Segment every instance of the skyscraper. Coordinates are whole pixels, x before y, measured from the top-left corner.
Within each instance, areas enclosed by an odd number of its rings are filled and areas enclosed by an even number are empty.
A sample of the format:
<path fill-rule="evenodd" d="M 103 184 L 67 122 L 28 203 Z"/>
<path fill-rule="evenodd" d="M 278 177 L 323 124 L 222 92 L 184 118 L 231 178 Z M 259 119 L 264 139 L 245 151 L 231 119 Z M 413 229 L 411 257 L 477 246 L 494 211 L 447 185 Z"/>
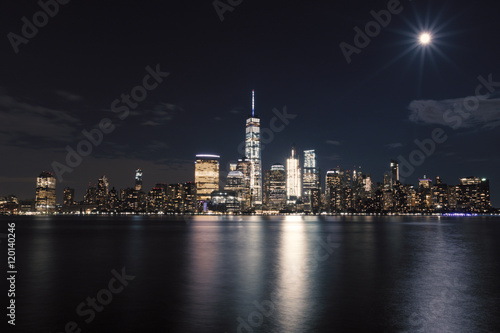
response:
<path fill-rule="evenodd" d="M 98 204 L 100 208 L 106 208 L 108 205 L 108 201 L 109 183 L 106 177 L 107 176 L 104 176 L 98 180 L 97 189 L 97 204 Z"/>
<path fill-rule="evenodd" d="M 319 174 L 317 166 L 317 162 L 315 150 L 304 150 L 303 177 L 303 190 L 302 195 L 304 204 L 310 208 L 311 196 L 311 190 L 319 187 Z"/>
<path fill-rule="evenodd" d="M 269 205 L 271 208 L 282 209 L 286 201 L 286 175 L 285 166 L 281 164 L 277 163 L 271 166 L 270 174 L 269 189 Z"/>
<path fill-rule="evenodd" d="M 230 171 L 227 177 L 227 181 L 225 186 L 224 189 L 226 191 L 234 191 L 237 199 L 240 204 L 240 208 L 241 207 L 244 201 L 244 194 L 245 190 L 244 186 L 245 182 L 244 177 L 245 179 L 243 172 L 235 170 L 236 171 Z"/>
<path fill-rule="evenodd" d="M 460 178 L 460 183 L 457 187 L 457 207 L 460 211 L 469 212 L 476 212 L 485 213 L 490 211 L 491 209 L 489 180 L 485 178 L 471 177 Z"/>
<path fill-rule="evenodd" d="M 43 171 L 37 179 L 36 191 L 35 206 L 36 211 L 46 213 L 50 212 L 54 212 L 56 207 L 56 179 L 52 173 L 47 172 Z"/>
<path fill-rule="evenodd" d="M 143 173 L 141 169 L 140 168 L 136 170 L 135 175 L 135 190 L 138 191 L 142 190 L 142 183 Z"/>
<path fill-rule="evenodd" d="M 198 154 L 200 155 L 196 155 L 195 170 L 195 181 L 197 188 L 197 201 L 205 201 L 210 199 L 212 191 L 219 191 L 219 160 L 220 156 L 216 155 Z"/>
<path fill-rule="evenodd" d="M 286 183 L 287 199 L 289 203 L 295 203 L 301 196 L 301 170 L 299 166 L 299 161 L 295 146 L 293 146 L 291 152 L 291 156 L 287 160 L 287 181 Z"/>
<path fill-rule="evenodd" d="M 250 163 L 250 185 L 251 205 L 258 205 L 262 204 L 262 174 L 261 151 L 260 124 L 260 119 L 255 114 L 255 95 L 252 89 L 252 110 L 251 115 L 247 118 L 246 123 L 245 148 L 245 154 L 247 159 Z"/>
<path fill-rule="evenodd" d="M 75 202 L 74 197 L 74 189 L 72 188 L 66 187 L 64 188 L 63 197 L 63 206 L 67 206 L 74 205 Z"/>
<path fill-rule="evenodd" d="M 391 183 L 393 187 L 399 180 L 399 165 L 397 161 L 393 160 L 391 160 L 390 167 L 390 169 Z"/>
<path fill-rule="evenodd" d="M 244 157 L 239 159 L 238 160 L 236 170 L 242 172 L 243 176 L 243 178 L 242 209 L 246 209 L 250 207 L 251 205 L 250 179 L 251 171 L 251 164 L 248 160 L 248 159 Z"/>
<path fill-rule="evenodd" d="M 344 210 L 344 171 L 338 167 L 331 170 L 327 171 L 326 175 L 325 184 L 325 193 L 326 207 L 328 211 L 333 212 L 338 212 Z"/>

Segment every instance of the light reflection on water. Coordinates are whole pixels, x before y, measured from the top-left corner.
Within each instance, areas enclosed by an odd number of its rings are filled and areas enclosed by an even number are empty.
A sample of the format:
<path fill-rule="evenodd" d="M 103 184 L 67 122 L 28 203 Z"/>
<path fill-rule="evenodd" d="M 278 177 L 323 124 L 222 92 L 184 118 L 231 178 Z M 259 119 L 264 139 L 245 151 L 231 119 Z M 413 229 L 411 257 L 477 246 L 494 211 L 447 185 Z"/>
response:
<path fill-rule="evenodd" d="M 18 277 L 19 331 L 61 331 L 67 321 L 74 320 L 87 332 L 107 332 L 111 331 L 234 332 L 306 332 L 354 331 L 359 332 L 491 332 L 500 327 L 500 321 L 496 309 L 500 308 L 500 260 L 500 221 L 486 218 L 410 217 L 335 216 L 322 218 L 309 216 L 263 217 L 228 217 L 150 218 L 23 218 L 16 225 L 18 261 L 22 270 Z M 75 313 L 75 306 L 107 285 L 111 269 L 124 267 L 138 277 L 87 327 Z M 339 246 L 328 253 L 324 248 L 329 238 Z M 272 311 L 261 306 L 272 302 Z M 328 256 L 318 261 L 318 254 Z"/>

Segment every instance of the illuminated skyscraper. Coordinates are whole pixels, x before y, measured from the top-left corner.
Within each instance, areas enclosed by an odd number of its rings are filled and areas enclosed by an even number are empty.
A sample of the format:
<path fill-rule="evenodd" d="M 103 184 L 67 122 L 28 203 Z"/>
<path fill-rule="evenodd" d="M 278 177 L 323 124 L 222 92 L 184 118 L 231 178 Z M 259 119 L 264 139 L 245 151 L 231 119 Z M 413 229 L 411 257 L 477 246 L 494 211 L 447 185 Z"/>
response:
<path fill-rule="evenodd" d="M 326 207 L 328 211 L 333 212 L 338 212 L 344 210 L 344 171 L 338 167 L 331 170 L 327 171 L 326 175 L 325 184 L 325 193 Z"/>
<path fill-rule="evenodd" d="M 391 183 L 393 187 L 399 180 L 399 165 L 397 161 L 393 160 L 391 160 L 390 167 Z"/>
<path fill-rule="evenodd" d="M 66 187 L 64 188 L 63 197 L 63 206 L 67 206 L 74 205 L 75 202 L 74 197 L 74 189 L 72 188 Z"/>
<path fill-rule="evenodd" d="M 227 181 L 225 186 L 224 189 L 226 191 L 234 191 L 240 205 L 241 208 L 243 201 L 244 203 L 244 195 L 245 191 L 244 184 L 245 184 L 244 175 L 241 171 L 233 170 L 235 171 L 230 171 L 227 177 Z"/>
<path fill-rule="evenodd" d="M 302 194 L 303 198 L 303 202 L 310 207 L 311 198 L 311 190 L 314 189 L 319 188 L 319 172 L 317 166 L 317 162 L 315 150 L 305 150 L 304 153 L 303 176 L 303 190 Z"/>
<path fill-rule="evenodd" d="M 432 180 L 427 178 L 424 174 L 424 179 L 419 179 L 419 183 L 420 201 L 421 210 L 425 211 L 430 209 L 432 206 L 432 193 L 431 195 Z"/>
<path fill-rule="evenodd" d="M 251 205 L 258 205 L 262 204 L 262 174 L 261 151 L 260 124 L 260 119 L 255 114 L 255 104 L 254 91 L 252 91 L 252 114 L 247 118 L 246 123 L 245 148 L 245 155 L 250 164 L 250 185 Z"/>
<path fill-rule="evenodd" d="M 141 169 L 140 168 L 136 170 L 135 175 L 135 190 L 138 191 L 142 190 L 142 183 L 143 173 Z"/>
<path fill-rule="evenodd" d="M 37 212 L 47 213 L 50 212 L 54 212 L 56 207 L 56 179 L 52 173 L 46 172 L 42 172 L 39 177 L 37 177 L 36 195 L 35 204 L 35 208 Z"/>
<path fill-rule="evenodd" d="M 197 188 L 197 201 L 205 201 L 211 198 L 211 192 L 219 190 L 219 160 L 220 156 L 216 155 L 211 155 L 202 154 L 196 155 L 195 170 L 195 181 Z"/>
<path fill-rule="evenodd" d="M 100 208 L 104 208 L 108 206 L 108 201 L 109 183 L 106 177 L 107 176 L 104 176 L 98 180 L 97 189 L 97 204 L 98 204 Z"/>
<path fill-rule="evenodd" d="M 460 183 L 457 187 L 457 207 L 460 211 L 467 212 L 474 212 L 485 213 L 490 211 L 491 209 L 489 180 L 485 178 L 471 177 L 460 178 Z"/>
<path fill-rule="evenodd" d="M 270 176 L 269 205 L 270 207 L 279 209 L 283 208 L 283 207 L 286 202 L 286 173 L 284 165 L 278 163 L 271 165 Z"/>
<path fill-rule="evenodd" d="M 89 183 L 89 185 L 84 195 L 84 204 L 89 205 L 93 205 L 97 204 L 97 188 Z"/>
<path fill-rule="evenodd" d="M 246 209 L 250 207 L 251 203 L 250 182 L 251 168 L 251 164 L 249 160 L 247 158 L 243 157 L 243 158 L 238 159 L 236 170 L 242 172 L 243 176 L 243 181 L 242 204 L 242 209 Z"/>
<path fill-rule="evenodd" d="M 296 202 L 301 196 L 301 170 L 299 166 L 299 161 L 298 156 L 296 152 L 295 146 L 293 145 L 290 158 L 287 159 L 287 183 L 286 181 L 287 200 L 291 203 Z"/>

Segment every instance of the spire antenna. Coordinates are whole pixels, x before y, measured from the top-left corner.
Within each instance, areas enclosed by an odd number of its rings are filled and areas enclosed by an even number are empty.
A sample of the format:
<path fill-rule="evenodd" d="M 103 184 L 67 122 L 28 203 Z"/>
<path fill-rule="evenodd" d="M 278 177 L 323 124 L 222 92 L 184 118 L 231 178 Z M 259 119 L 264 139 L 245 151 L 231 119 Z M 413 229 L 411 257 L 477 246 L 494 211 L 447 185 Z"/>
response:
<path fill-rule="evenodd" d="M 253 89 L 252 91 L 252 117 L 256 116 L 255 115 L 255 93 Z"/>

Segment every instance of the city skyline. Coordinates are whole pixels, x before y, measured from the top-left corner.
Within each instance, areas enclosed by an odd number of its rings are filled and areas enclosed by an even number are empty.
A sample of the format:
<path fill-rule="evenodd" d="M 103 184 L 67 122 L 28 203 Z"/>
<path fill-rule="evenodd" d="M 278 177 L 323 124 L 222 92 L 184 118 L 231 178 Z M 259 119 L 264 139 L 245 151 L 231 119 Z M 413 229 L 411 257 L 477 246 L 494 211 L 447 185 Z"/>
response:
<path fill-rule="evenodd" d="M 129 187 L 130 170 L 140 167 L 148 174 L 143 185 L 149 189 L 158 181 L 170 183 L 192 179 L 192 155 L 210 151 L 221 156 L 221 169 L 227 172 L 228 162 L 244 155 L 239 147 L 243 142 L 240 125 L 249 113 L 249 91 L 256 90 L 256 109 L 261 122 L 262 137 L 262 170 L 277 162 L 285 164 L 290 146 L 295 142 L 298 150 L 315 149 L 322 174 L 337 164 L 348 170 L 360 165 L 371 172 L 374 181 L 382 181 L 389 159 L 414 160 L 411 176 L 401 176 L 406 182 L 416 184 L 422 175 L 440 175 L 446 183 L 457 183 L 460 177 L 474 175 L 490 179 L 493 204 L 500 207 L 499 158 L 490 148 L 498 139 L 498 83 L 500 79 L 496 64 L 499 45 L 493 42 L 499 23 L 487 3 L 459 1 L 452 5 L 427 1 L 400 1 L 388 23 L 362 47 L 355 45 L 356 31 L 363 30 L 378 14 L 387 9 L 388 1 L 353 4 L 314 3 L 305 8 L 298 4 L 256 2 L 240 5 L 220 19 L 210 2 L 202 5 L 182 3 L 117 6 L 121 19 L 109 26 L 109 18 L 119 15 L 101 4 L 74 2 L 62 6 L 55 17 L 15 53 L 7 37 L 0 46 L 7 60 L 2 67 L 3 78 L 0 83 L 1 153 L 9 162 L 0 167 L 0 195 L 16 194 L 21 198 L 33 197 L 33 179 L 43 170 L 53 172 L 52 164 L 57 162 L 70 168 L 58 183 L 57 196 L 61 198 L 63 185 L 75 188 L 78 195 L 85 190 L 85 184 L 107 174 L 118 187 Z M 21 33 L 24 16 L 30 19 L 41 8 L 36 4 L 13 3 L 5 13 L 5 36 L 10 32 Z M 94 139 L 90 154 L 70 165 L 66 163 L 67 147 L 74 150 L 89 136 Z M 433 33 L 429 44 L 419 45 L 418 36 L 424 30 Z M 200 23 L 206 28 L 196 32 L 174 28 Z M 428 143 L 436 129 L 443 130 L 433 148 Z M 356 48 L 346 61 L 346 44 Z M 121 95 L 131 95 L 133 100 L 123 100 Z M 105 122 L 101 124 L 102 119 L 112 119 L 112 126 Z"/>
<path fill-rule="evenodd" d="M 268 203 L 272 208 L 271 199 L 273 190 L 269 187 L 266 192 L 262 186 L 262 173 L 260 155 L 260 120 L 255 114 L 255 91 L 252 90 L 251 112 L 247 119 L 245 129 L 245 155 L 242 159 L 238 159 L 239 163 L 247 161 L 249 167 L 243 168 L 232 159 L 228 166 L 230 172 L 222 172 L 226 177 L 221 178 L 220 156 L 213 154 L 197 154 L 192 179 L 178 181 L 177 184 L 192 183 L 197 187 L 196 201 L 210 201 L 212 192 L 223 190 L 234 190 L 248 186 L 248 193 L 249 199 L 247 207 L 255 207 L 261 205 L 263 196 L 267 194 Z M 325 200 L 330 200 L 330 186 L 337 186 L 342 183 L 345 175 L 348 182 L 355 182 L 357 173 L 362 174 L 362 166 L 355 166 L 351 169 L 342 169 L 338 166 L 325 172 L 325 182 L 323 187 L 321 181 L 322 175 L 317 166 L 316 149 L 307 149 L 302 151 L 304 155 L 301 163 L 295 144 L 293 143 L 290 156 L 285 160 L 286 167 L 279 163 L 273 164 L 268 172 L 279 170 L 283 170 L 285 179 L 283 183 L 285 198 L 284 202 L 291 203 L 300 200 L 310 208 L 311 190 L 317 188 L 320 194 L 324 192 Z M 68 198 L 67 191 L 71 191 L 70 197 L 75 199 L 75 188 L 64 187 L 62 200 L 56 202 L 56 183 L 54 173 L 43 171 L 37 179 L 34 207 L 36 211 L 55 211 L 55 205 L 66 202 Z M 391 158 L 388 171 L 383 175 L 383 182 L 376 182 L 383 185 L 388 184 L 392 190 L 400 181 L 400 162 Z M 94 188 L 91 181 L 85 191 L 82 202 L 86 202 L 89 189 L 94 189 L 96 197 L 105 198 L 100 193 L 104 191 L 107 197 L 109 190 L 109 183 L 105 174 L 98 179 Z M 134 186 L 117 187 L 122 192 L 130 189 L 147 194 L 149 190 L 143 191 L 143 169 L 137 168 L 134 174 Z M 236 169 L 244 179 L 246 172 L 248 185 L 243 182 L 239 185 L 231 181 L 235 175 Z M 252 199 L 252 192 L 259 187 L 251 177 L 260 178 L 260 200 Z M 428 179 L 425 174 L 423 179 L 417 177 L 419 189 L 425 183 L 429 189 L 433 183 L 433 179 Z M 370 179 L 362 186 L 373 187 L 369 190 L 375 190 L 375 182 L 369 171 L 365 175 Z M 47 190 L 42 188 L 42 184 L 51 184 L 50 206 L 47 202 Z M 458 178 L 462 182 L 467 178 L 487 179 L 483 177 L 475 177 L 470 175 Z M 159 185 L 168 183 L 160 181 L 152 181 L 156 184 L 150 191 L 154 191 Z M 442 183 L 442 177 L 436 174 L 436 184 Z M 332 184 L 331 176 L 338 178 Z M 47 181 L 48 177 L 52 177 L 53 181 Z M 17 198 L 22 201 L 30 198 Z M 96 201 L 99 207 L 104 204 Z M 239 196 L 238 200 L 243 201 L 243 197 Z M 488 202 L 490 199 L 488 184 Z M 127 196 L 122 194 L 122 199 Z M 15 193 L 9 193 L 17 197 Z M 338 211 L 346 209 L 342 207 Z"/>

